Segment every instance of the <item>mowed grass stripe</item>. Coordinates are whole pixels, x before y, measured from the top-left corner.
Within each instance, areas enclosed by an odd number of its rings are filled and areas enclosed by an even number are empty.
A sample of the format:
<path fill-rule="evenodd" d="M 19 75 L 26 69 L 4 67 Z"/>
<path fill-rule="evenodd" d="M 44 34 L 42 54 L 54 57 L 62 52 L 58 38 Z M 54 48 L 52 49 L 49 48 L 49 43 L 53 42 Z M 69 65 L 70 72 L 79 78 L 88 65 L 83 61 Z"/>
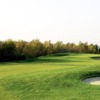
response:
<path fill-rule="evenodd" d="M 81 81 L 88 73 L 92 73 L 96 74 L 100 72 L 100 61 L 98 60 L 92 59 L 92 57 L 96 56 L 100 56 L 96 54 L 84 54 L 70 53 L 68 54 L 66 53 L 62 55 L 64 56 L 54 55 L 50 55 L 29 60 L 13 62 L 3 63 L 0 64 L 0 100 L 99 100 L 100 98 L 100 86 L 93 86 L 86 84 Z"/>

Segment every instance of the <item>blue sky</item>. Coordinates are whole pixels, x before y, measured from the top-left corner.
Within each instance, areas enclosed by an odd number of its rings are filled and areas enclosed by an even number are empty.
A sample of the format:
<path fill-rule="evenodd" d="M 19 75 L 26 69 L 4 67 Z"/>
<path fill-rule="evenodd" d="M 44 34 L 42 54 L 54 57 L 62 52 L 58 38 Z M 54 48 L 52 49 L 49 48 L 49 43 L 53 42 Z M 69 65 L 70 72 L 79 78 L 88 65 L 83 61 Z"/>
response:
<path fill-rule="evenodd" d="M 50 40 L 53 42 L 59 41 L 68 42 L 73 42 L 78 43 L 79 41 L 91 43 L 98 44 L 100 45 L 100 40 L 99 42 L 100 34 L 100 0 L 0 0 L 0 40 L 5 40 L 9 38 L 12 39 L 16 40 L 20 40 L 20 39 L 29 41 L 37 38 L 41 40 L 41 41 Z"/>

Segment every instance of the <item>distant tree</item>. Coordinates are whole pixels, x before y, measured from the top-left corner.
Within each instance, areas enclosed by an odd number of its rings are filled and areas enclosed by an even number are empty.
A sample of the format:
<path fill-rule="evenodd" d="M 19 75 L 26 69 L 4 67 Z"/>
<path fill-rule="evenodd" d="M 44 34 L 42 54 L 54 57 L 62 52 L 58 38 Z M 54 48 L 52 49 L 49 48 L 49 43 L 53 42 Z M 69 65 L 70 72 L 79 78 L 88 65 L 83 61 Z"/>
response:
<path fill-rule="evenodd" d="M 100 55 L 100 47 L 98 47 L 98 52 Z"/>
<path fill-rule="evenodd" d="M 79 42 L 78 50 L 81 54 L 82 53 L 88 52 L 88 43 L 86 41 L 85 43 Z"/>
<path fill-rule="evenodd" d="M 65 46 L 62 41 L 57 41 L 54 45 L 54 49 L 55 53 L 65 52 Z"/>
<path fill-rule="evenodd" d="M 3 45 L 3 56 L 5 61 L 8 61 L 16 59 L 16 47 L 14 43 L 14 41 L 13 41 L 9 39 L 10 40 L 5 41 Z"/>
<path fill-rule="evenodd" d="M 92 44 L 88 44 L 87 42 L 83 43 L 84 42 L 79 42 L 79 44 L 77 45 L 73 43 L 68 43 L 64 44 L 62 41 L 58 41 L 54 44 L 50 42 L 52 41 L 46 41 L 43 43 L 41 43 L 38 39 L 30 41 L 31 42 L 22 41 L 24 40 L 17 41 L 13 41 L 11 39 L 4 41 L 0 41 L 0 61 L 5 61 L 20 60 L 27 58 L 38 57 L 44 55 L 56 53 L 71 52 L 87 53 L 99 53 L 100 55 L 100 46 Z"/>
<path fill-rule="evenodd" d="M 52 41 L 45 41 L 43 44 L 44 48 L 44 52 L 45 56 L 47 54 L 52 54 L 54 52 L 54 48 L 52 43 L 50 42 Z"/>
<path fill-rule="evenodd" d="M 19 60 L 24 59 L 25 59 L 25 56 L 23 51 L 27 43 L 26 41 L 20 40 L 16 42 L 15 42 L 17 54 L 16 59 L 21 59 Z"/>
<path fill-rule="evenodd" d="M 4 44 L 1 40 L 0 42 L 0 61 L 3 61 L 4 59 Z"/>
<path fill-rule="evenodd" d="M 98 52 L 99 48 L 98 45 L 94 45 L 95 49 L 95 53 L 100 53 Z"/>
<path fill-rule="evenodd" d="M 92 44 L 88 45 L 88 52 L 91 53 L 96 53 L 97 49 L 97 47 L 98 46 Z"/>
<path fill-rule="evenodd" d="M 43 44 L 37 39 L 35 40 L 30 41 L 32 42 L 27 43 L 27 44 L 24 49 L 23 51 L 26 56 L 27 57 L 31 58 L 32 57 L 37 57 L 43 55 L 44 47 L 43 49 Z"/>
<path fill-rule="evenodd" d="M 19 54 L 23 54 L 23 50 L 27 42 L 22 40 L 21 40 L 17 42 L 16 43 L 16 47 L 17 51 Z"/>

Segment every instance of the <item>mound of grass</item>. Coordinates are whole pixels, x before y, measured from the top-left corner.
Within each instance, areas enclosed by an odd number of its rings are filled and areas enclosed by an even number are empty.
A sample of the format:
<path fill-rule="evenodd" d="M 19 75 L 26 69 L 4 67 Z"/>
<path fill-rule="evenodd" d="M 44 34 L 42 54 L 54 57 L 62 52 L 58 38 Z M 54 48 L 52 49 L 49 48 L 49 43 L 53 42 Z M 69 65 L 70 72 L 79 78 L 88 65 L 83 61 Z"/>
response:
<path fill-rule="evenodd" d="M 37 58 L 26 61 L 26 60 L 18 62 L 1 63 L 0 66 L 0 100 L 99 100 L 100 98 L 100 86 L 92 86 L 88 84 L 85 84 L 81 81 L 84 79 L 90 77 L 96 76 L 100 76 L 100 61 L 93 59 L 91 59 L 91 57 L 98 56 L 100 55 L 92 54 L 74 54 L 68 53 L 70 54 L 63 53 L 65 54 L 55 55 L 51 55 Z"/>

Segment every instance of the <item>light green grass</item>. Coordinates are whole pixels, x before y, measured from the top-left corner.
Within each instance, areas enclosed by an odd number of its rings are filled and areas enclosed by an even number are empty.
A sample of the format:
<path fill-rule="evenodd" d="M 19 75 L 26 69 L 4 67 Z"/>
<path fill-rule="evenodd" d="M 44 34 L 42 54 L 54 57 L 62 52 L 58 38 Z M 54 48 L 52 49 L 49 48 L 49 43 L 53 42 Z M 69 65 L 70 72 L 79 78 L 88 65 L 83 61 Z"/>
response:
<path fill-rule="evenodd" d="M 99 55 L 93 54 L 82 54 L 68 53 L 70 54 L 64 53 L 66 54 L 47 55 L 49 56 L 40 57 L 36 59 L 27 60 L 23 61 L 12 62 L 2 63 L 0 65 L 0 100 L 100 100 L 100 86 L 94 86 L 87 84 L 83 83 L 81 80 L 87 77 L 98 76 L 100 76 L 100 60 L 97 60 L 90 57 L 100 56 Z"/>

